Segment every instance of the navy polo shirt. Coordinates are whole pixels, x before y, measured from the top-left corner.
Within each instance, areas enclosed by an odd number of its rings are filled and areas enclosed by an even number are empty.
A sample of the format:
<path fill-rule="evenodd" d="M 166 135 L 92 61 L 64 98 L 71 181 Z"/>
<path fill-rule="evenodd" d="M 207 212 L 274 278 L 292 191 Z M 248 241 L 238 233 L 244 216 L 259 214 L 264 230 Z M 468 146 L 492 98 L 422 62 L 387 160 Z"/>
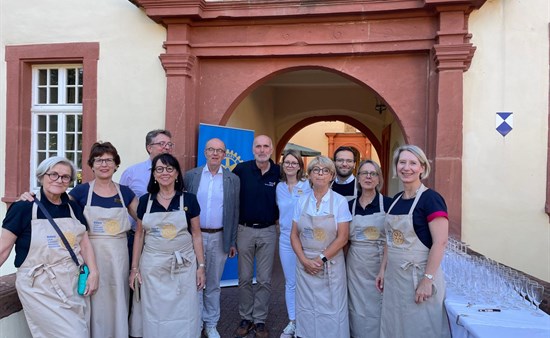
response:
<path fill-rule="evenodd" d="M 380 212 L 379 197 L 379 192 L 377 192 L 373 201 L 369 204 L 363 209 L 358 200 L 355 208 L 355 215 L 361 216 L 365 216 L 374 214 Z M 387 213 L 392 202 L 392 198 L 387 197 L 383 195 L 384 211 Z M 354 210 L 352 210 L 353 205 L 355 198 L 347 203 L 349 203 L 350 212 L 354 215 Z"/>
<path fill-rule="evenodd" d="M 184 209 L 186 216 L 189 231 L 191 231 L 191 219 L 200 215 L 200 207 L 197 200 L 196 195 L 186 192 L 175 191 L 176 192 L 169 205 L 167 209 L 158 202 L 156 198 L 156 193 L 151 197 L 151 194 L 147 193 L 139 198 L 139 202 L 137 210 L 137 215 L 138 219 L 142 220 L 147 208 L 147 205 L 150 198 L 153 198 L 153 201 L 151 206 L 150 213 L 163 212 L 169 212 L 176 211 L 180 210 L 180 197 L 183 192 L 184 200 Z"/>
<path fill-rule="evenodd" d="M 429 222 L 438 217 L 443 217 L 448 218 L 447 207 L 444 198 L 437 192 L 431 189 L 428 189 L 422 193 L 413 211 L 413 224 L 415 232 L 419 239 L 427 248 L 431 248 L 433 243 L 431 234 L 429 228 Z M 393 215 L 401 215 L 408 214 L 411 207 L 415 199 L 406 199 L 400 198 L 389 213 Z M 402 191 L 394 196 L 394 200 L 402 194 Z"/>
<path fill-rule="evenodd" d="M 250 223 L 265 223 L 274 224 L 279 217 L 278 208 L 276 202 L 276 186 L 280 178 L 280 167 L 270 159 L 270 167 L 268 171 L 262 175 L 261 171 L 256 164 L 255 160 L 240 163 L 232 170 L 240 179 L 240 211 L 239 224 Z"/>

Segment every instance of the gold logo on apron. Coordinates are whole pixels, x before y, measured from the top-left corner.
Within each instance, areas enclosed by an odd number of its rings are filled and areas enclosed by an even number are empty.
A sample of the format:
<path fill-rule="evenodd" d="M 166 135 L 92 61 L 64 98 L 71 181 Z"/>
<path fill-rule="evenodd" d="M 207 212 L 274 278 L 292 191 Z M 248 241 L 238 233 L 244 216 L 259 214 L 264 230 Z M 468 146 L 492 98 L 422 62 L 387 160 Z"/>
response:
<path fill-rule="evenodd" d="M 368 240 L 375 240 L 379 239 L 380 235 L 380 232 L 378 228 L 374 226 L 368 226 L 363 232 L 365 236 Z"/>
<path fill-rule="evenodd" d="M 105 232 L 111 235 L 117 234 L 118 233 L 120 229 L 120 225 L 118 221 L 116 220 L 111 219 L 104 222 L 104 228 Z"/>
<path fill-rule="evenodd" d="M 393 243 L 397 245 L 400 245 L 404 243 L 404 239 L 405 239 L 404 235 L 401 231 L 397 230 L 394 230 L 392 234 Z"/>
<path fill-rule="evenodd" d="M 314 229 L 313 230 L 313 238 L 318 241 L 324 241 L 326 238 L 326 234 L 324 230 L 320 228 L 316 228 Z"/>
<path fill-rule="evenodd" d="M 74 248 L 76 243 L 76 236 L 74 233 L 70 232 L 63 232 L 63 234 L 65 237 L 71 248 Z M 61 238 L 59 238 L 59 242 L 61 247 L 65 248 L 65 246 Z"/>
<path fill-rule="evenodd" d="M 166 224 L 162 226 L 161 227 L 161 235 L 163 238 L 170 239 L 170 240 L 176 237 L 177 231 L 175 225 L 171 224 Z"/>

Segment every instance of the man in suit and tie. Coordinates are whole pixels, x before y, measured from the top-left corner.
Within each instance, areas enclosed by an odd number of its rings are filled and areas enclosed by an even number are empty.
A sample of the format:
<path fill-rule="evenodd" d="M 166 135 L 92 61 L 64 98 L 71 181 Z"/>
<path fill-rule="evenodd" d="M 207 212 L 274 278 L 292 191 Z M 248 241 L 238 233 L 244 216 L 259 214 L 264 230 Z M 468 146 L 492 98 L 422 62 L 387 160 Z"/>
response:
<path fill-rule="evenodd" d="M 196 195 L 201 208 L 200 221 L 205 255 L 206 271 L 206 286 L 201 300 L 202 306 L 202 318 L 204 325 L 203 334 L 209 338 L 219 338 L 220 336 L 216 328 L 220 315 L 220 296 L 221 292 L 220 283 L 227 257 L 234 257 L 237 252 L 236 247 L 236 241 L 239 215 L 240 178 L 227 169 L 220 167 L 226 153 L 226 148 L 224 142 L 217 138 L 213 138 L 206 143 L 204 154 L 207 160 L 206 165 L 189 170 L 185 173 L 184 182 L 185 190 Z"/>

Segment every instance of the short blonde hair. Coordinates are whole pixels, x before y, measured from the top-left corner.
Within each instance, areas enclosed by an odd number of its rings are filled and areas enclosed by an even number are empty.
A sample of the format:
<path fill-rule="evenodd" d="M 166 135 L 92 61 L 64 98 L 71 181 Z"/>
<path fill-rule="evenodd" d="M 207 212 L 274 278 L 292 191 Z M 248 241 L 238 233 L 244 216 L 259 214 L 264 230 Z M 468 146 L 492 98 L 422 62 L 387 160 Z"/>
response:
<path fill-rule="evenodd" d="M 404 151 L 408 151 L 417 157 L 421 165 L 424 169 L 424 173 L 420 175 L 420 180 L 424 179 L 428 177 L 431 171 L 431 167 L 429 162 L 423 150 L 415 145 L 411 145 L 407 144 L 399 147 L 394 151 L 393 160 L 393 177 L 396 178 L 397 176 L 397 162 L 398 164 L 400 154 Z"/>

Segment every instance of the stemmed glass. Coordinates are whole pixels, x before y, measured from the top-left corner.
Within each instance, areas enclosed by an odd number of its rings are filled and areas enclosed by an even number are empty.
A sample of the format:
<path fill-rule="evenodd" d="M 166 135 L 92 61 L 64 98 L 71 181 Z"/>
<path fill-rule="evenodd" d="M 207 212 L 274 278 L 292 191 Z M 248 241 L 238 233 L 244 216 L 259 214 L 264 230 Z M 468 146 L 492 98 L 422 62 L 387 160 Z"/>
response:
<path fill-rule="evenodd" d="M 526 298 L 528 294 L 528 290 L 530 289 L 530 285 L 528 277 L 522 276 L 520 278 L 520 289 L 519 291 L 522 298 L 522 307 L 524 308 L 529 308 L 528 301 L 526 305 Z"/>
<path fill-rule="evenodd" d="M 544 315 L 537 310 L 539 310 L 539 306 L 542 301 L 544 292 L 544 286 L 536 282 L 531 282 L 529 286 L 528 293 L 530 299 L 534 306 L 534 310 L 531 315 L 539 316 L 543 316 Z"/>

